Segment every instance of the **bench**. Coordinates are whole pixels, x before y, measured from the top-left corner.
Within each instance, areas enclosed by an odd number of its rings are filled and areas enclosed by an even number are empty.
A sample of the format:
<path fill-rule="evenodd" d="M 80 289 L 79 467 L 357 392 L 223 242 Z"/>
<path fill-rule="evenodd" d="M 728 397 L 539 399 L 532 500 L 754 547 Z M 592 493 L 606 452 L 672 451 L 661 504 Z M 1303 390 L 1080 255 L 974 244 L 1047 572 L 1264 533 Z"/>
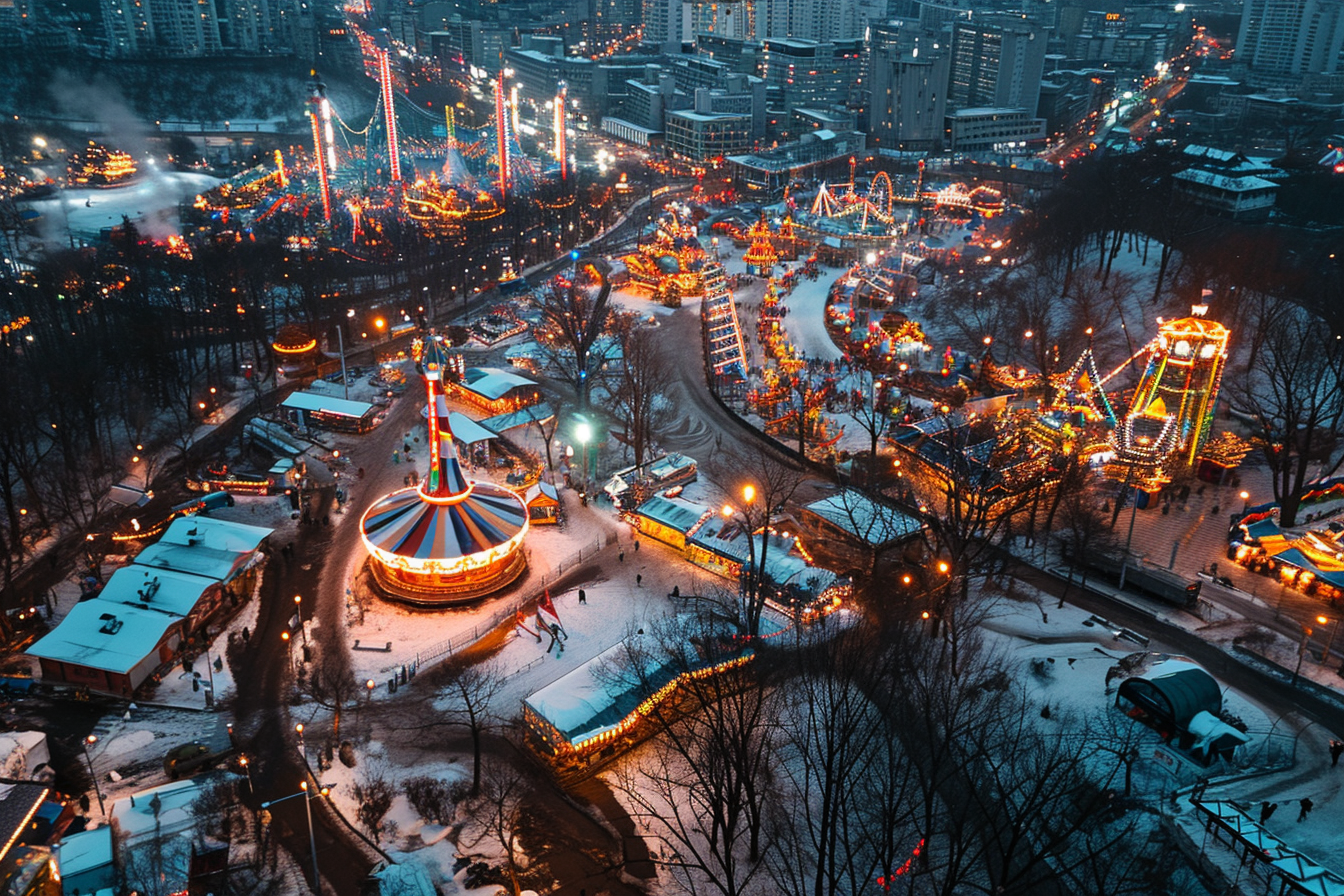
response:
<path fill-rule="evenodd" d="M 362 645 L 361 641 L 357 639 L 354 643 L 352 649 L 366 651 L 391 653 L 392 649 L 392 642 L 385 642 L 385 646 L 380 646 Z"/>

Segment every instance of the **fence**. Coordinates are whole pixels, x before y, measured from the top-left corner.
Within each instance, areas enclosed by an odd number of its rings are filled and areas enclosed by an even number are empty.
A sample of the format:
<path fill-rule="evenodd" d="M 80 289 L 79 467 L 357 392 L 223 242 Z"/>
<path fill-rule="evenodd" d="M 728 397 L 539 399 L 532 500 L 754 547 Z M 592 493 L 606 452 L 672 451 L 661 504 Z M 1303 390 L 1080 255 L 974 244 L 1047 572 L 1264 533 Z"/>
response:
<path fill-rule="evenodd" d="M 539 599 L 547 587 L 583 562 L 589 559 L 616 540 L 615 533 L 606 533 L 581 547 L 577 552 L 538 573 L 529 563 L 529 578 L 524 582 L 525 590 L 524 596 L 506 602 L 468 631 L 460 632 L 452 638 L 429 646 L 382 669 L 383 674 L 406 668 L 413 668 L 420 671 L 469 646 L 493 630 L 507 619 L 515 617 L 518 612 Z"/>

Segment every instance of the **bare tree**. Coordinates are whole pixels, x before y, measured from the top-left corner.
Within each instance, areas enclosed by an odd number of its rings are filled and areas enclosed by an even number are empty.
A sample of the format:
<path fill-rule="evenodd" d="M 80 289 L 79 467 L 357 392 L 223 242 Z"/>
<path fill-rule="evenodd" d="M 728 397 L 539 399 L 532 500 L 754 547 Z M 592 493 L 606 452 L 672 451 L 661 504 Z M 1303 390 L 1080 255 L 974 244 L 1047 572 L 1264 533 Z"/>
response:
<path fill-rule="evenodd" d="M 531 794 L 531 788 L 527 780 L 519 770 L 501 759 L 492 757 L 486 765 L 480 794 L 473 802 L 472 818 L 474 823 L 464 834 L 464 843 L 470 847 L 486 839 L 493 841 L 503 851 L 511 889 L 515 896 L 519 896 L 522 890 L 519 875 L 523 868 L 519 840 L 519 827 L 524 807 Z"/>
<path fill-rule="evenodd" d="M 543 290 L 542 307 L 542 323 L 539 342 L 551 369 L 574 389 L 580 411 L 588 409 L 593 380 L 607 359 L 603 354 L 593 352 L 599 339 L 606 332 L 611 312 L 609 298 L 611 290 L 606 263 L 599 259 L 582 259 L 577 261 L 573 281 L 559 276 Z"/>
<path fill-rule="evenodd" d="M 663 731 L 643 749 L 640 759 L 622 771 L 618 785 L 634 809 L 633 814 L 650 826 L 669 854 L 663 862 L 678 882 L 691 893 L 717 892 L 723 896 L 744 896 L 764 870 L 764 854 L 770 845 L 765 835 L 765 817 L 776 743 L 772 694 L 749 664 L 708 674 L 692 674 L 735 657 L 740 647 L 721 638 L 711 623 L 691 630 L 672 626 L 654 636 L 627 642 L 630 647 L 626 663 L 633 674 L 648 676 L 663 668 L 681 678 L 679 697 L 655 703 L 649 718 Z M 647 681 L 645 687 L 656 686 L 661 679 Z"/>
<path fill-rule="evenodd" d="M 380 770 L 366 764 L 361 778 L 352 785 L 352 794 L 357 804 L 356 815 L 361 825 L 366 829 L 376 842 L 380 841 L 385 830 L 384 821 L 395 797 L 395 789 Z"/>
<path fill-rule="evenodd" d="M 1344 459 L 1341 443 L 1344 425 L 1344 337 L 1330 331 L 1323 321 L 1301 308 L 1282 300 L 1265 308 L 1265 319 L 1256 322 L 1263 341 L 1256 364 L 1229 378 L 1229 390 L 1234 406 L 1255 421 L 1252 439 L 1271 473 L 1274 499 L 1280 504 L 1280 523 L 1287 528 L 1295 525 L 1301 501 L 1312 478 L 1333 475 Z M 1318 465 L 1314 477 L 1310 473 L 1313 464 Z"/>
<path fill-rule="evenodd" d="M 717 464 L 715 482 L 732 483 L 724 488 L 725 510 L 738 521 L 739 530 L 747 538 L 747 561 L 741 572 L 742 618 L 744 633 L 751 638 L 759 635 L 761 616 L 770 593 L 765 582 L 770 543 L 769 530 L 773 521 L 807 478 L 805 473 L 787 463 L 763 446 L 755 445 L 742 456 L 731 458 L 731 469 L 727 465 L 729 458 Z"/>
<path fill-rule="evenodd" d="M 443 723 L 466 727 L 472 740 L 473 772 L 471 792 L 473 796 L 480 792 L 482 768 L 482 743 L 484 735 L 495 725 L 497 720 L 491 710 L 491 703 L 503 687 L 504 677 L 499 667 L 493 662 L 473 663 L 458 657 L 448 667 L 449 682 L 444 689 L 445 702 L 440 705 Z"/>
<path fill-rule="evenodd" d="M 781 744 L 775 781 L 771 839 L 778 847 L 767 856 L 771 875 L 781 892 L 833 896 L 866 891 L 876 877 L 887 875 L 902 863 L 896 856 L 910 847 L 914 766 L 891 749 L 898 741 L 868 694 L 875 643 L 869 632 L 851 629 L 820 643 L 802 646 L 789 657 L 789 666 L 798 673 L 781 687 Z"/>
<path fill-rule="evenodd" d="M 338 742 L 343 709 L 356 699 L 360 690 L 355 679 L 350 656 L 343 643 L 325 643 L 317 649 L 315 659 L 310 665 L 306 676 L 301 677 L 299 684 L 301 691 L 316 703 L 333 711 L 333 725 L 332 740 Z"/>
<path fill-rule="evenodd" d="M 672 378 L 672 368 L 665 353 L 659 350 L 657 330 L 643 324 L 635 314 L 624 314 L 614 317 L 612 329 L 622 355 L 608 404 L 610 412 L 625 423 L 625 434 L 614 434 L 631 448 L 636 466 L 643 465 L 654 440 L 658 426 L 666 412 L 665 392 Z"/>

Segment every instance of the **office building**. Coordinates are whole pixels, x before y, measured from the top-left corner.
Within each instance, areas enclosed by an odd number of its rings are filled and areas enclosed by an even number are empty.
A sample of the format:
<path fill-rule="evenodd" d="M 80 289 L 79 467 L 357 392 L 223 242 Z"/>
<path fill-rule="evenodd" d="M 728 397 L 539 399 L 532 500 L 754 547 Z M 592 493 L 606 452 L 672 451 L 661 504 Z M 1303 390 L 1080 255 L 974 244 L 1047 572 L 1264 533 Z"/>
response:
<path fill-rule="evenodd" d="M 1280 75 L 1331 74 L 1339 71 L 1341 50 L 1344 50 L 1344 2 L 1340 0 L 1245 0 L 1236 47 L 1236 59 L 1256 71 Z"/>
<path fill-rule="evenodd" d="M 1046 137 L 1045 120 L 1021 109 L 980 107 L 956 110 L 946 114 L 945 147 L 954 152 L 999 152 L 1007 154 L 1026 153 L 1043 142 Z"/>
<path fill-rule="evenodd" d="M 971 21 L 957 21 L 953 26 L 952 50 L 948 102 L 952 108 L 990 107 L 1022 109 L 1033 115 L 1036 110 L 1046 48 L 1046 35 L 1039 25 L 1021 18 L 988 17 Z"/>
<path fill-rule="evenodd" d="M 666 115 L 665 148 L 670 156 L 698 163 L 706 163 L 726 156 L 748 152 L 751 147 L 751 115 L 700 111 L 698 101 L 696 109 L 671 112 Z"/>
<path fill-rule="evenodd" d="M 874 148 L 906 152 L 921 151 L 937 151 L 943 145 L 950 57 L 945 48 L 933 49 L 932 42 L 925 41 L 926 47 L 915 47 L 908 51 L 884 50 L 873 55 L 870 70 L 869 132 Z"/>

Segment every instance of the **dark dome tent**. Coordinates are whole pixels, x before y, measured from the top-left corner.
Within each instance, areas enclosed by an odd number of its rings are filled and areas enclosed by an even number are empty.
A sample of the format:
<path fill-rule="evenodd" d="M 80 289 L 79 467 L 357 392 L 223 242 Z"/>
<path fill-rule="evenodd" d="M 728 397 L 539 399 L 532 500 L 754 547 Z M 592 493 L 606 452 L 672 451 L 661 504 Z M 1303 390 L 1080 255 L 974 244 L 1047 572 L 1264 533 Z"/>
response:
<path fill-rule="evenodd" d="M 1115 705 L 1132 717 L 1143 721 L 1160 732 L 1166 739 L 1188 732 L 1191 720 L 1202 711 L 1217 716 L 1222 707 L 1222 693 L 1217 681 L 1203 669 L 1184 663 L 1163 663 L 1155 667 L 1148 676 L 1129 678 L 1120 684 Z"/>

